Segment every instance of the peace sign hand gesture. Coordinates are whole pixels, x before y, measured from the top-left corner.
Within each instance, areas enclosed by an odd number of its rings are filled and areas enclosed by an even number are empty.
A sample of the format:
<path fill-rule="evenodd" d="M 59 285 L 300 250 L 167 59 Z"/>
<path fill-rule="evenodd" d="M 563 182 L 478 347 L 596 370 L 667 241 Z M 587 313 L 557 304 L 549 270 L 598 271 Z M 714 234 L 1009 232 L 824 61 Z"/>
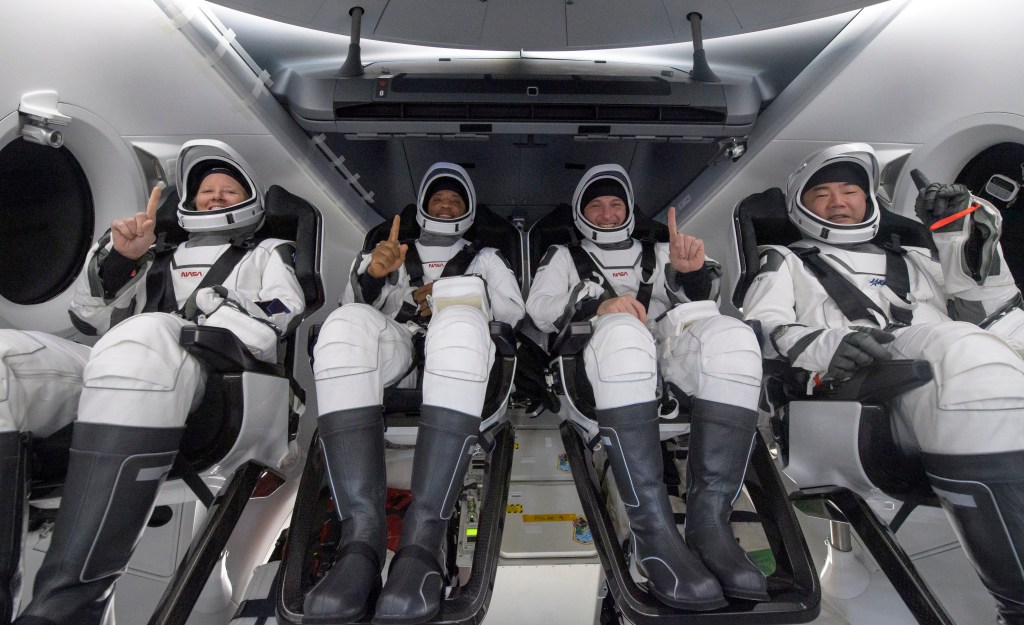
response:
<path fill-rule="evenodd" d="M 145 254 L 156 240 L 155 229 L 156 223 L 155 219 L 161 196 L 160 187 L 154 187 L 149 198 L 145 212 L 139 212 L 128 218 L 116 220 L 111 223 L 111 230 L 114 250 L 129 259 L 136 260 Z"/>
<path fill-rule="evenodd" d="M 675 207 L 670 207 L 668 217 L 668 226 L 670 238 L 669 245 L 669 252 L 670 262 L 674 269 L 681 273 L 687 273 L 701 269 L 704 264 L 705 257 L 703 240 L 677 231 Z"/>
<path fill-rule="evenodd" d="M 400 224 L 400 216 L 395 215 L 388 239 L 380 242 L 372 250 L 370 263 L 367 269 L 367 273 L 374 278 L 383 278 L 400 268 L 404 264 L 408 244 L 399 244 L 398 240 Z"/>

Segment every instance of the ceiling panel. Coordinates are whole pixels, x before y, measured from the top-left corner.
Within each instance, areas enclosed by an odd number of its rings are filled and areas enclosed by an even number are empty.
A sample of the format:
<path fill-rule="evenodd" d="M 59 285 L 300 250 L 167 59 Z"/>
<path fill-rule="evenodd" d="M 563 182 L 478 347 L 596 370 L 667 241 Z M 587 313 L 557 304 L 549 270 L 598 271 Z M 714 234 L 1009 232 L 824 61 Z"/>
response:
<path fill-rule="evenodd" d="M 482 0 L 240 0 L 209 0 L 214 3 L 255 15 L 294 25 L 345 35 L 351 31 L 350 9 L 356 5 L 364 8 L 362 33 L 364 38 L 392 42 L 486 50 L 560 50 L 627 47 L 690 41 L 690 28 L 685 16 L 693 10 L 703 14 L 702 32 L 706 40 L 821 18 L 878 3 L 884 0 Z"/>
<path fill-rule="evenodd" d="M 477 0 L 390 0 L 378 24 L 372 32 L 366 31 L 365 35 L 406 42 L 446 46 L 457 46 L 476 47 L 479 43 L 488 3 Z"/>
<path fill-rule="evenodd" d="M 567 44 L 569 48 L 616 47 L 629 40 L 632 46 L 671 42 L 675 39 L 668 14 L 661 0 L 635 0 L 628 2 L 615 0 L 565 0 Z"/>
<path fill-rule="evenodd" d="M 548 0 L 488 0 L 486 17 L 480 40 L 487 43 L 487 47 L 494 49 L 514 50 L 527 49 L 548 49 L 554 42 L 558 42 L 558 48 L 564 48 L 566 44 L 566 6 L 564 2 Z"/>

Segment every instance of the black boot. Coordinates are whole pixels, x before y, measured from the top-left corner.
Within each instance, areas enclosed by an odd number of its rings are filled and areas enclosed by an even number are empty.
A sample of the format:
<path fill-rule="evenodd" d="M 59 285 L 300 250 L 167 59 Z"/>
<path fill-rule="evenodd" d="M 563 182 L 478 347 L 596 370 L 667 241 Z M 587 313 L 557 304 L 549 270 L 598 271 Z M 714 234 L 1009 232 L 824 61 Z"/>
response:
<path fill-rule="evenodd" d="M 20 557 L 22 551 L 27 502 L 25 491 L 27 476 L 27 456 L 24 442 L 27 437 L 18 431 L 0 433 L 0 625 L 8 625 L 11 621 L 21 587 L 21 576 Z"/>
<path fill-rule="evenodd" d="M 16 624 L 84 625 L 84 614 L 103 614 L 98 603 L 109 600 L 113 584 L 124 571 L 148 520 L 158 491 L 175 459 L 184 428 L 159 428 L 133 427 L 77 422 L 74 427 L 68 472 L 50 547 L 36 576 L 33 597 Z"/>
<path fill-rule="evenodd" d="M 734 537 L 729 520 L 733 504 L 741 489 L 756 430 L 758 416 L 756 411 L 707 400 L 694 399 L 688 456 L 685 536 L 687 544 L 719 580 L 724 594 L 731 597 L 759 601 L 768 601 L 766 576 L 749 559 Z"/>
<path fill-rule="evenodd" d="M 968 557 L 982 581 L 995 600 L 1000 623 L 1011 625 L 1024 625 L 1024 487 L 1024 451 L 968 455 L 942 455 L 922 453 L 922 458 L 930 481 Z"/>
<path fill-rule="evenodd" d="M 480 421 L 478 417 L 434 406 L 423 405 L 413 464 L 412 483 L 412 502 L 404 517 L 400 544 L 376 608 L 373 623 L 411 625 L 431 620 L 440 610 L 445 584 L 445 542 L 447 530 L 479 432 Z"/>
<path fill-rule="evenodd" d="M 600 432 L 612 469 L 618 491 L 624 503 L 632 532 L 638 570 L 648 578 L 649 591 L 662 602 L 674 607 L 692 610 L 712 610 L 726 605 L 719 583 L 695 555 L 690 552 L 677 529 L 663 478 L 663 464 L 658 426 L 657 402 L 647 402 L 616 408 L 596 411 Z"/>
<path fill-rule="evenodd" d="M 381 572 L 386 552 L 385 496 L 386 492 L 382 406 L 372 406 L 333 412 L 318 417 L 321 446 L 336 509 L 341 522 L 341 548 L 332 567 L 307 595 L 304 601 L 304 622 L 350 623 L 361 619 L 369 613 L 381 589 Z"/>

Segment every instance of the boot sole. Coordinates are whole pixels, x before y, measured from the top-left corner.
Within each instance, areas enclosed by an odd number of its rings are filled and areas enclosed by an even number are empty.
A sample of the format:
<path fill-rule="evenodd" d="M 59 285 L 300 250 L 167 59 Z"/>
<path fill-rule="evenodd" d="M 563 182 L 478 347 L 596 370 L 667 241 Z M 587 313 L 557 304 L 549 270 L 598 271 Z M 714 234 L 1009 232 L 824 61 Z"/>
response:
<path fill-rule="evenodd" d="M 394 617 L 380 618 L 375 616 L 371 621 L 372 625 L 419 625 L 431 621 L 440 613 L 441 609 L 439 605 L 438 610 L 428 616 L 410 618 Z"/>
<path fill-rule="evenodd" d="M 671 607 L 693 611 L 708 611 L 721 608 L 728 605 L 728 601 L 723 597 L 713 599 L 694 601 L 690 601 L 675 599 L 664 595 L 654 590 L 652 586 L 648 585 L 647 591 L 659 601 Z"/>
<path fill-rule="evenodd" d="M 768 592 L 760 593 L 749 591 L 728 589 L 728 588 L 723 587 L 723 595 L 737 599 L 754 601 L 759 602 L 766 602 L 772 600 Z"/>

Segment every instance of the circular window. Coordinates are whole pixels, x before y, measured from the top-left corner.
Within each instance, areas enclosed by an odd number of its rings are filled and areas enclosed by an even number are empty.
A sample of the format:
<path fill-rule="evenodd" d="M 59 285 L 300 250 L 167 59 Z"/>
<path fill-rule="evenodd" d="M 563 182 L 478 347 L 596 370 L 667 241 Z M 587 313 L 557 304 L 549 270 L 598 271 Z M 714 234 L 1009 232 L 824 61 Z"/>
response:
<path fill-rule="evenodd" d="M 1024 196 L 1024 191 L 1018 192 L 1011 201 L 1002 201 L 985 191 L 987 183 L 997 174 L 1019 185 L 1024 181 L 1024 145 L 1014 142 L 1004 142 L 992 146 L 982 151 L 969 161 L 956 178 L 956 182 L 966 185 L 973 193 L 990 201 L 1001 211 L 1003 219 L 1003 230 L 1001 241 L 1005 259 L 1019 285 L 1024 280 Z"/>
<path fill-rule="evenodd" d="M 88 181 L 79 163 L 67 148 L 52 149 L 19 138 L 0 149 L 0 246 L 4 259 L 0 266 L 0 296 L 16 304 L 31 305 L 52 299 L 66 289 L 78 274 L 90 245 L 94 226 L 94 209 Z"/>

